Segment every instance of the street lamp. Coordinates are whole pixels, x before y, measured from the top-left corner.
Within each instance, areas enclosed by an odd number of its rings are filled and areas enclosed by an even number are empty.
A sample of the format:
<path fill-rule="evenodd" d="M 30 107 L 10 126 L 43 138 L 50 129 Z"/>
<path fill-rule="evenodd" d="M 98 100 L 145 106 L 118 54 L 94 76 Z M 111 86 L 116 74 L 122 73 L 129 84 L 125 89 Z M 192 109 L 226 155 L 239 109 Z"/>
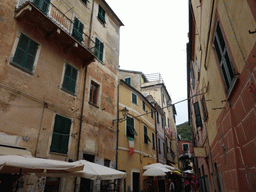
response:
<path fill-rule="evenodd" d="M 123 116 L 124 116 L 124 120 L 125 119 L 129 111 L 125 106 L 121 111 Z"/>

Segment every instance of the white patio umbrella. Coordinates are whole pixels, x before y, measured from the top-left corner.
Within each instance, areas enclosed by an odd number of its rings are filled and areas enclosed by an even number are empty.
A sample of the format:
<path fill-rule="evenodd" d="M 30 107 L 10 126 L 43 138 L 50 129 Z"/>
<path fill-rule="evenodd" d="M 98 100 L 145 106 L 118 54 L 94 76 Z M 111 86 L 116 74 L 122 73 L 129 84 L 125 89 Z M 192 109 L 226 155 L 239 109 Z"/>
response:
<path fill-rule="evenodd" d="M 49 159 L 37 158 L 28 156 L 12 155 L 2 155 L 4 156 L 0 156 L 0 162 L 2 162 L 3 167 L 0 171 L 0 173 L 29 173 L 52 172 L 56 173 L 57 172 L 71 172 L 78 171 L 83 169 L 84 165 L 79 162 L 73 162 L 71 163 L 63 161 Z"/>
<path fill-rule="evenodd" d="M 38 175 L 52 177 L 81 177 L 93 180 L 99 179 L 100 180 L 104 180 L 121 179 L 126 177 L 126 173 L 121 171 L 116 170 L 102 165 L 94 163 L 85 160 L 81 160 L 77 162 L 79 162 L 84 165 L 84 166 L 83 170 L 70 173 L 60 174 L 56 173 L 58 174 L 52 173 L 54 174 L 48 173 L 41 173 L 36 175 Z"/>
<path fill-rule="evenodd" d="M 165 168 L 173 171 L 177 169 L 176 168 L 171 166 L 160 163 L 153 163 L 155 164 L 151 164 L 143 167 L 144 170 L 152 168 Z"/>
<path fill-rule="evenodd" d="M 160 168 L 149 168 L 151 169 L 147 169 L 143 174 L 143 176 L 165 176 L 166 174 L 164 170 Z"/>
<path fill-rule="evenodd" d="M 185 173 L 192 174 L 194 172 L 191 170 L 187 170 L 182 173 Z"/>

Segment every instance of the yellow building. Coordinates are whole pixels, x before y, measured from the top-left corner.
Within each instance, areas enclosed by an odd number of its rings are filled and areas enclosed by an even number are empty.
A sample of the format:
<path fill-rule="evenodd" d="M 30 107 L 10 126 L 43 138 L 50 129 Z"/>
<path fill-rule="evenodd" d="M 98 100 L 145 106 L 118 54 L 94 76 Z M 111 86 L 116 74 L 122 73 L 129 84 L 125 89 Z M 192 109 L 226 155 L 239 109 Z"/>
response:
<path fill-rule="evenodd" d="M 126 186 L 123 185 L 122 188 L 130 189 L 134 192 L 142 190 L 143 180 L 143 166 L 157 162 L 156 157 L 155 115 L 154 113 L 155 109 L 145 97 L 137 90 L 122 80 L 120 80 L 119 89 L 119 120 L 117 121 L 118 125 L 118 152 L 118 164 L 117 169 L 127 172 L 126 182 Z M 123 114 L 125 109 L 128 110 L 126 114 L 127 115 Z"/>

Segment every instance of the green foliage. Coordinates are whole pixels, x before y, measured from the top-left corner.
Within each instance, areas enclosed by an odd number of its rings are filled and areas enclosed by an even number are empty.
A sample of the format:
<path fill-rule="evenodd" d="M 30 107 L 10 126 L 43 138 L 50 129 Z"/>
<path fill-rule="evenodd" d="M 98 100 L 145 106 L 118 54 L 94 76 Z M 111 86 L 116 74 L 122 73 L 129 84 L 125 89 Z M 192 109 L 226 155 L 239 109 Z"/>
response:
<path fill-rule="evenodd" d="M 180 136 L 181 134 L 181 139 L 183 140 L 192 141 L 192 138 L 190 126 L 189 127 L 188 122 L 185 122 L 185 123 L 178 125 L 177 126 L 177 131 Z"/>

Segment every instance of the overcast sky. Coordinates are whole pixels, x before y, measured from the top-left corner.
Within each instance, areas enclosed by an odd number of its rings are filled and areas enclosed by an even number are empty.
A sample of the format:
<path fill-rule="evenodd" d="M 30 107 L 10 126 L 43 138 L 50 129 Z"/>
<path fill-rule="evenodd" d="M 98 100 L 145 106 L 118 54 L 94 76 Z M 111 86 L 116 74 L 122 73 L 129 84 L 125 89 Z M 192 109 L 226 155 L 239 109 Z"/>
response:
<path fill-rule="evenodd" d="M 112 9 L 123 23 L 125 25 L 121 27 L 120 48 L 120 60 L 119 64 L 121 69 L 131 70 L 143 72 L 144 74 L 159 73 L 162 75 L 165 85 L 174 103 L 187 98 L 186 65 L 186 44 L 188 41 L 188 0 L 176 0 L 178 1 L 169 0 L 106 0 Z M 182 103 L 175 105 L 177 111 L 176 124 L 178 125 L 188 120 L 187 102 L 182 102 Z"/>

